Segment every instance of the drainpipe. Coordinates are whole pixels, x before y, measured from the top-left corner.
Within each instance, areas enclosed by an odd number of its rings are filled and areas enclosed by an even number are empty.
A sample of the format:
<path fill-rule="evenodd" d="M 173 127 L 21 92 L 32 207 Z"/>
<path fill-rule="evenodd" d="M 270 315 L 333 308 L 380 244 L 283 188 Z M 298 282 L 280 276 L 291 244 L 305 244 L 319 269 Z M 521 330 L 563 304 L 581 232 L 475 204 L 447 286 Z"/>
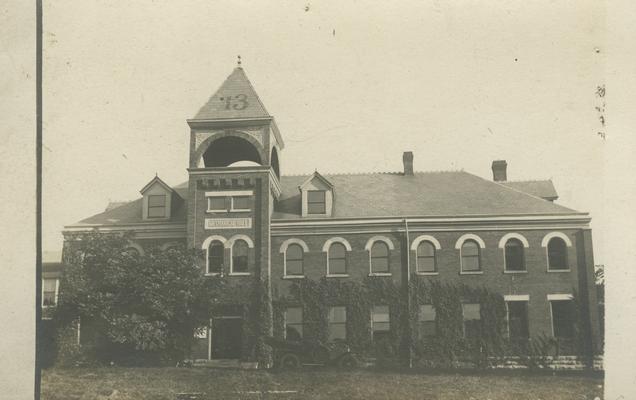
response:
<path fill-rule="evenodd" d="M 404 220 L 405 225 L 406 243 L 406 263 L 407 261 L 406 270 L 407 276 L 406 283 L 407 281 L 406 290 L 406 298 L 408 329 L 407 333 L 408 343 L 408 360 L 409 368 L 413 368 L 412 335 L 412 330 L 410 316 L 411 307 L 410 288 L 410 239 L 409 234 L 408 221 L 406 217 Z"/>

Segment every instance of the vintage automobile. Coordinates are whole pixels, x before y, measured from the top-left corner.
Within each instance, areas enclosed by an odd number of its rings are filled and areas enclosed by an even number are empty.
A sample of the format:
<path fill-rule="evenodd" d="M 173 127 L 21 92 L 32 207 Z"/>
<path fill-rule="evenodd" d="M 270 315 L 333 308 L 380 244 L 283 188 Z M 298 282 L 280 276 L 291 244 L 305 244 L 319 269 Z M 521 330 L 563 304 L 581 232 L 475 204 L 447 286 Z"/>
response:
<path fill-rule="evenodd" d="M 328 366 L 336 366 L 341 368 L 350 369 L 355 368 L 358 364 L 356 357 L 351 351 L 348 345 L 343 341 L 335 341 L 327 344 L 315 341 L 295 340 L 281 339 L 270 337 L 265 341 L 274 349 L 274 364 L 277 368 L 286 369 L 296 369 L 303 365 Z"/>

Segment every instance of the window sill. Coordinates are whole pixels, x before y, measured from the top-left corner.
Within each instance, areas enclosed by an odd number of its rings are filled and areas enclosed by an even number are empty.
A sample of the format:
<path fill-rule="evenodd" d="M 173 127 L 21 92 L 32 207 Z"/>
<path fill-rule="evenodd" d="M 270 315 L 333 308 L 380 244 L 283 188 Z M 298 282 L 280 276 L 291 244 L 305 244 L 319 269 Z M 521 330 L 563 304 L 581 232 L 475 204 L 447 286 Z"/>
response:
<path fill-rule="evenodd" d="M 233 273 L 229 273 L 228 276 L 248 276 L 252 274 L 249 272 L 231 272 Z"/>
<path fill-rule="evenodd" d="M 509 270 L 504 270 L 503 273 L 506 274 L 526 274 L 529 272 L 526 270 L 519 271 Z"/>
<path fill-rule="evenodd" d="M 482 275 L 483 273 L 483 271 L 460 271 L 460 275 Z"/>
<path fill-rule="evenodd" d="M 286 275 L 281 278 L 283 279 L 303 279 L 306 277 L 303 275 Z"/>
<path fill-rule="evenodd" d="M 349 274 L 327 274 L 326 277 L 331 278 L 329 277 L 338 278 L 345 277 L 349 277 Z"/>
<path fill-rule="evenodd" d="M 205 276 L 221 276 L 221 274 L 219 273 L 211 273 L 207 272 L 209 273 L 205 273 Z"/>
<path fill-rule="evenodd" d="M 392 273 L 371 273 L 368 276 L 384 277 L 388 276 L 392 276 Z"/>
<path fill-rule="evenodd" d="M 215 214 L 226 213 L 229 211 L 225 209 L 221 210 L 212 210 L 208 209 L 207 211 L 206 209 L 206 213 L 211 214 Z"/>
<path fill-rule="evenodd" d="M 567 273 L 572 271 L 569 269 L 556 270 L 552 270 L 548 269 L 547 272 L 550 273 Z"/>
<path fill-rule="evenodd" d="M 439 272 L 416 272 L 416 275 L 421 276 L 432 276 L 439 275 Z"/>
<path fill-rule="evenodd" d="M 56 307 L 56 305 L 42 305 L 41 308 L 44 309 L 52 309 Z"/>
<path fill-rule="evenodd" d="M 249 209 L 232 209 L 228 211 L 231 213 L 243 213 L 250 212 L 253 210 Z"/>

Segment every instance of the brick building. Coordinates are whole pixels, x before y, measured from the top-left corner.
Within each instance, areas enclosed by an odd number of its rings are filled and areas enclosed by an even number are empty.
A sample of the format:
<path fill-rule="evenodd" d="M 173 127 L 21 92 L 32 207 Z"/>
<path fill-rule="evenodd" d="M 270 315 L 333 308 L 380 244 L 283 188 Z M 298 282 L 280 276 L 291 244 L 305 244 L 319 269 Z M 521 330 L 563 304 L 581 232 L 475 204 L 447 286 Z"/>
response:
<path fill-rule="evenodd" d="M 141 253 L 150 246 L 186 245 L 206 251 L 201 263 L 204 279 L 224 279 L 232 293 L 210 294 L 224 299 L 211 313 L 210 325 L 197 332 L 198 342 L 192 356 L 199 359 L 227 358 L 260 359 L 262 339 L 270 335 L 295 338 L 316 335 L 333 339 L 373 343 L 384 335 L 392 335 L 398 344 L 404 331 L 423 337 L 436 335 L 436 310 L 432 303 L 415 304 L 380 299 L 356 312 L 345 299 L 322 305 L 321 312 L 308 319 L 309 306 L 293 296 L 305 281 L 322 282 L 333 287 L 382 282 L 398 289 L 398 299 L 409 298 L 414 282 L 439 283 L 486 289 L 502 295 L 506 303 L 506 330 L 509 337 L 529 338 L 541 335 L 570 339 L 574 335 L 573 295 L 581 307 L 586 349 L 599 349 L 599 325 L 594 287 L 592 243 L 589 215 L 554 203 L 558 196 L 551 181 L 508 182 L 506 161 L 494 161 L 492 182 L 463 171 L 439 172 L 414 172 L 414 154 L 403 153 L 404 171 L 392 173 L 347 174 L 295 176 L 281 176 L 280 156 L 285 144 L 273 118 L 266 110 L 240 65 L 192 119 L 186 120 L 190 128 L 189 181 L 173 188 L 156 176 L 141 191 L 141 199 L 111 206 L 104 212 L 64 228 L 67 235 L 90 230 L 135 232 L 131 246 Z M 462 335 L 474 336 L 483 314 L 479 301 L 462 301 Z M 362 333 L 352 338 L 353 318 L 363 325 Z M 402 318 L 404 306 L 417 311 L 414 319 Z M 326 328 L 319 335 L 312 326 Z"/>

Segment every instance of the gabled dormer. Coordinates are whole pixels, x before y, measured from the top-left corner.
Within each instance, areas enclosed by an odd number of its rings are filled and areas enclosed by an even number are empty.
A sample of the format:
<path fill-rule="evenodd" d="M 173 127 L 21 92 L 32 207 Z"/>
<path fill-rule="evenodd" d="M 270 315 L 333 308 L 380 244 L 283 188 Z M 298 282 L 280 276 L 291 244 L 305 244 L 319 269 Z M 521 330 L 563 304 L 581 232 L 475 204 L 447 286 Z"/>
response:
<path fill-rule="evenodd" d="M 299 186 L 302 201 L 301 210 L 303 217 L 327 217 L 332 216 L 333 212 L 334 194 L 334 188 L 331 182 L 330 182 L 316 171 L 306 180 Z"/>
<path fill-rule="evenodd" d="M 142 219 L 148 221 L 162 221 L 170 219 L 173 201 L 176 194 L 173 189 L 157 176 L 156 176 L 140 191 L 143 196 Z"/>

